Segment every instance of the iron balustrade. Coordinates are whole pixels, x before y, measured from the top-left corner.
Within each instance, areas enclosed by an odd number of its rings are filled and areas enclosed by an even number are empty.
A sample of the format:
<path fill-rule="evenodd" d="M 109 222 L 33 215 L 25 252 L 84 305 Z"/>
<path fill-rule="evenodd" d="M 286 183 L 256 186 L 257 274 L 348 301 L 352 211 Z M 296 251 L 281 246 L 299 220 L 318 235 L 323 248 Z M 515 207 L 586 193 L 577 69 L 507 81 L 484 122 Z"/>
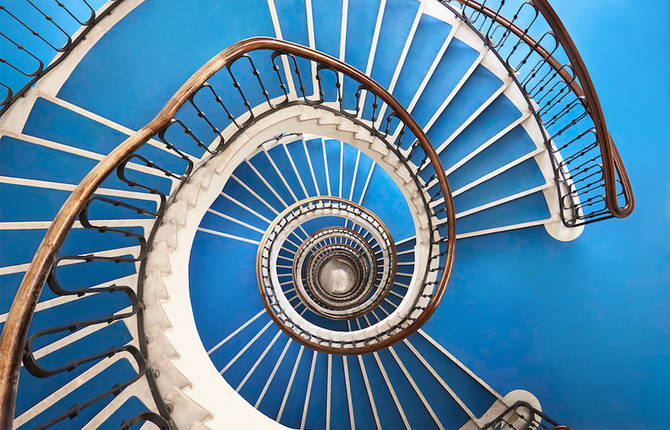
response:
<path fill-rule="evenodd" d="M 433 292 L 429 303 L 420 316 L 398 334 L 396 341 L 418 329 L 432 314 L 443 296 L 453 267 L 455 239 L 454 207 L 444 170 L 434 149 L 421 129 L 407 112 L 385 89 L 358 70 L 330 56 L 293 43 L 261 37 L 238 42 L 215 56 L 186 81 L 154 119 L 119 145 L 93 168 L 77 186 L 54 219 L 25 274 L 11 308 L 0 341 L 0 427 L 11 428 L 20 366 L 27 345 L 26 363 L 33 364 L 31 341 L 26 342 L 29 326 L 44 283 L 63 294 L 124 294 L 133 302 L 133 295 L 126 286 L 111 287 L 107 290 L 82 290 L 59 288 L 57 274 L 62 261 L 100 261 L 111 264 L 127 260 L 139 264 L 136 303 L 128 315 L 108 315 L 55 328 L 53 333 L 80 329 L 97 323 L 136 317 L 140 349 L 135 361 L 142 366 L 142 374 L 149 384 L 160 415 L 171 427 L 170 410 L 158 389 L 148 353 L 143 314 L 144 302 L 143 294 L 147 257 L 158 227 L 173 198 L 181 187 L 193 186 L 189 182 L 195 172 L 220 153 L 249 127 L 262 119 L 290 106 L 308 106 L 357 121 L 372 137 L 384 139 L 391 127 L 402 126 L 401 136 L 390 145 L 394 153 L 412 167 L 412 181 L 420 191 L 425 206 L 430 207 L 429 230 L 439 252 L 430 256 Z M 98 253 L 64 256 L 57 255 L 78 217 L 83 228 L 107 235 L 121 235 L 137 240 L 140 252 L 134 257 L 102 255 Z M 154 221 L 149 237 L 134 231 L 99 224 L 88 219 L 92 203 L 113 205 L 123 210 L 133 211 Z M 157 209 L 140 208 L 123 198 L 110 199 L 100 196 L 99 189 L 104 181 L 113 173 L 127 187 L 154 197 L 157 203 Z M 164 161 L 158 161 L 142 150 L 148 146 L 160 148 L 180 163 L 178 168 Z M 162 190 L 143 176 L 149 170 L 172 183 L 171 191 Z M 103 359 L 102 351 L 77 359 L 81 363 Z M 307 78 L 316 83 L 313 94 L 304 86 Z M 370 109 L 366 111 L 361 100 L 366 96 L 373 100 Z M 388 107 L 390 113 L 380 118 L 381 103 Z M 118 395 L 118 387 L 110 387 L 111 395 Z M 348 98 L 343 97 L 343 88 L 348 90 Z"/>
<path fill-rule="evenodd" d="M 579 53 L 565 28 L 546 0 L 439 0 L 479 33 L 488 48 L 494 52 L 507 67 L 510 75 L 525 95 L 530 109 L 542 127 L 545 142 L 552 162 L 563 223 L 570 228 L 614 217 L 624 218 L 632 213 L 635 204 L 631 185 L 622 160 L 608 130 L 595 88 Z M 7 93 L 0 103 L 0 116 L 38 80 L 59 63 L 85 38 L 89 30 L 124 0 L 113 0 L 97 13 L 85 0 L 59 1 L 50 9 L 32 0 L 25 0 L 35 17 L 29 17 L 0 4 L 0 12 L 25 32 L 22 38 L 0 31 L 0 37 L 27 58 L 15 58 L 9 53 L 0 56 L 0 61 L 12 74 L 29 79 L 21 88 L 8 80 L 0 83 Z M 38 52 L 25 46 L 29 41 L 37 42 L 55 55 L 54 61 Z M 78 33 L 73 34 L 65 29 L 65 21 L 82 26 Z M 305 97 L 305 82 L 299 79 L 299 89 Z M 89 15 L 79 17 L 76 8 L 83 8 Z M 24 65 L 29 59 L 35 64 L 33 68 Z M 463 7 L 461 14 L 452 5 Z M 293 58 L 294 65 L 298 70 L 299 64 Z M 54 16 L 57 9 L 61 11 L 60 16 Z M 375 95 L 373 105 L 379 103 Z M 63 39 L 59 41 L 51 32 Z M 246 107 L 252 106 L 245 99 Z"/>
<path fill-rule="evenodd" d="M 523 401 L 518 401 L 511 406 L 490 422 L 484 426 L 482 430 L 536 430 L 540 429 L 545 430 L 572 430 L 570 427 L 559 424 L 542 412 L 528 403 Z"/>
<path fill-rule="evenodd" d="M 0 53 L 0 66 L 5 77 L 0 83 L 5 92 L 4 98 L 0 98 L 0 116 L 6 112 L 8 108 L 41 78 L 65 59 L 79 43 L 83 41 L 92 28 L 125 0 L 111 0 L 98 11 L 94 10 L 87 0 L 59 0 L 47 5 L 41 1 L 26 0 L 27 11 L 16 10 L 4 5 L 0 4 L 0 16 L 4 16 L 9 22 L 15 23 L 20 32 L 16 34 L 9 34 L 8 29 L 0 30 L 0 41 L 4 41 L 11 47 L 16 48 L 15 54 L 8 52 Z M 78 9 L 84 9 L 83 17 L 79 14 Z M 74 25 L 73 32 L 66 28 Z M 33 63 L 32 68 L 26 63 Z"/>
<path fill-rule="evenodd" d="M 460 17 L 469 27 L 477 32 L 486 46 L 506 66 L 509 76 L 525 96 L 528 108 L 533 114 L 541 130 L 552 163 L 563 224 L 568 227 L 575 227 L 615 217 L 624 218 L 632 213 L 635 203 L 632 187 L 622 160 L 608 129 L 596 91 L 587 69 L 571 37 L 547 0 L 439 0 L 442 4 Z"/>
<path fill-rule="evenodd" d="M 453 206 L 444 172 L 441 168 L 428 178 L 424 171 L 430 165 L 441 167 L 426 137 L 403 108 L 386 92 L 363 74 L 330 57 L 290 43 L 257 37 L 234 45 L 217 56 L 195 74 L 172 98 L 156 118 L 113 151 L 77 187 L 54 220 L 25 276 L 9 314 L 0 342 L 0 426 L 11 427 L 20 363 L 23 358 L 27 370 L 46 377 L 103 357 L 102 352 L 79 358 L 56 369 L 44 369 L 33 356 L 32 345 L 37 338 L 52 334 L 76 331 L 92 325 L 136 317 L 141 338 L 139 351 L 123 346 L 112 347 L 105 356 L 126 352 L 134 358 L 140 372 L 149 382 L 162 417 L 151 412 L 141 414 L 122 424 L 121 429 L 143 420 L 169 427 L 169 406 L 161 400 L 151 371 L 147 371 L 147 349 L 142 320 L 142 280 L 145 260 L 157 223 L 148 238 L 130 231 L 94 225 L 86 215 L 92 203 L 107 203 L 160 220 L 168 203 L 168 195 L 129 177 L 138 165 L 157 170 L 177 183 L 186 183 L 194 167 L 193 159 L 168 137 L 172 127 L 179 130 L 208 156 L 216 156 L 228 143 L 217 121 L 206 114 L 197 95 L 209 94 L 228 120 L 240 131 L 272 112 L 287 106 L 302 104 L 318 107 L 354 119 L 366 119 L 365 126 L 376 137 L 387 137 L 392 122 L 407 121 L 399 137 L 396 150 L 407 157 L 418 173 L 413 180 L 423 186 L 438 181 L 427 204 L 434 205 L 443 195 L 445 207 L 438 210 L 444 221 L 432 227 L 447 229 L 440 253 L 430 257 L 440 261 L 441 275 L 436 287 L 435 301 L 439 303 L 453 266 Z M 439 0 L 447 7 L 458 14 L 469 27 L 477 31 L 488 48 L 503 61 L 516 85 L 521 88 L 528 104 L 543 132 L 553 165 L 563 221 L 566 226 L 573 227 L 613 217 L 627 217 L 634 209 L 634 196 L 623 162 L 607 128 L 598 98 L 586 68 L 568 33 L 546 0 Z M 103 261 L 113 264 L 131 258 L 126 256 L 109 257 L 96 254 L 58 257 L 58 252 L 77 217 L 85 229 L 137 238 L 141 252 L 132 260 L 140 263 L 137 292 L 125 285 L 102 288 L 65 289 L 57 279 L 58 263 L 79 260 L 84 262 Z M 90 29 L 124 0 L 112 0 L 105 9 L 97 12 L 91 9 L 89 17 L 80 17 L 64 2 L 55 3 L 83 28 L 75 35 L 70 34 L 35 2 L 26 0 L 45 24 L 63 35 L 66 42 L 59 44 L 12 11 L 0 5 L 0 13 L 26 30 L 31 38 L 49 48 L 56 55 L 52 61 L 27 48 L 25 44 L 0 31 L 0 37 L 35 64 L 29 70 L 5 55 L 0 58 L 0 65 L 29 80 L 19 89 L 9 82 L 0 82 L 7 93 L 0 103 L 0 115 L 44 75 L 63 60 L 86 36 Z M 38 332 L 27 339 L 28 327 L 44 283 L 57 295 L 125 294 L 131 303 L 131 311 L 63 325 Z M 152 211 L 136 207 L 120 199 L 107 199 L 94 194 L 104 179 L 115 171 L 120 181 L 155 195 L 160 201 L 158 210 Z M 187 163 L 180 175 L 136 152 L 153 137 Z M 249 52 L 270 49 L 273 69 L 284 97 L 271 97 Z M 246 116 L 234 112 L 208 80 L 223 67 L 230 77 Z M 265 109 L 252 108 L 248 90 L 232 69 L 240 58 L 247 62 L 267 105 Z M 186 122 L 174 117 L 186 102 L 217 137 L 215 144 L 199 139 Z M 308 81 L 299 61 L 314 62 L 317 98 L 307 91 Z M 354 107 L 341 96 L 346 78 L 363 83 L 355 88 Z M 118 393 L 119 389 L 135 382 L 128 381 L 113 387 L 94 401 Z M 380 102 L 391 106 L 391 113 L 381 118 Z M 366 111 L 360 102 L 368 94 L 373 98 Z M 88 406 L 87 402 L 73 407 L 69 416 Z M 415 135 L 403 146 L 402 135 Z M 291 69 L 290 74 L 283 72 L 280 62 Z M 464 7 L 460 13 L 453 4 Z"/>
<path fill-rule="evenodd" d="M 259 246 L 257 260 L 257 275 L 261 294 L 266 308 L 273 319 L 288 335 L 316 350 L 350 354 L 381 348 L 378 344 L 384 335 L 398 330 L 400 323 L 381 335 L 360 339 L 356 342 L 334 340 L 308 332 L 287 311 L 286 306 L 292 307 L 297 313 L 298 309 L 291 302 L 278 299 L 280 295 L 284 296 L 290 284 L 282 289 L 283 282 L 274 282 L 272 269 L 273 249 L 281 249 L 287 240 L 303 223 L 321 217 L 345 219 L 355 231 L 339 227 L 328 227 L 320 230 L 307 237 L 293 254 L 293 269 L 285 274 L 277 273 L 277 277 L 289 277 L 293 284 L 302 304 L 316 314 L 332 319 L 354 319 L 362 315 L 371 314 L 387 296 L 395 279 L 396 267 L 396 256 L 394 243 L 387 228 L 372 213 L 350 201 L 335 197 L 313 197 L 295 203 L 278 216 L 267 230 Z M 301 273 L 311 268 L 303 267 L 313 251 L 318 257 L 320 250 L 345 249 L 341 239 L 358 241 L 359 237 L 363 242 L 360 247 L 364 255 L 356 253 L 354 260 L 372 260 L 381 273 L 370 279 L 357 297 L 347 299 L 339 306 L 333 306 L 311 293 L 315 290 L 314 274 L 306 281 Z M 357 331 L 351 325 L 347 323 L 348 331 Z"/>
<path fill-rule="evenodd" d="M 120 428 L 128 428 L 136 423 L 148 421 L 163 429 L 176 428 L 169 417 L 170 406 L 158 393 L 156 382 L 157 372 L 149 366 L 147 354 L 147 341 L 143 325 L 144 304 L 141 300 L 146 259 L 149 253 L 154 232 L 147 237 L 135 230 L 99 225 L 90 219 L 90 214 L 100 204 L 115 207 L 130 214 L 144 216 L 156 226 L 164 216 L 168 203 L 168 195 L 157 188 L 130 178 L 130 172 L 136 172 L 139 165 L 156 171 L 160 175 L 173 180 L 178 184 L 185 184 L 194 170 L 194 162 L 182 151 L 165 142 L 165 150 L 181 161 L 182 171 L 178 173 L 159 166 L 142 155 L 134 153 L 122 160 L 113 171 L 119 180 L 131 188 L 139 188 L 157 197 L 156 210 L 130 204 L 127 200 L 115 199 L 99 195 L 91 195 L 85 202 L 78 216 L 82 228 L 108 235 L 116 235 L 137 240 L 137 255 L 121 254 L 112 256 L 105 252 L 57 256 L 50 267 L 46 284 L 55 295 L 60 297 L 73 296 L 79 298 L 105 294 L 124 294 L 130 304 L 129 310 L 66 324 L 37 331 L 26 340 L 22 359 L 26 370 L 36 377 L 45 378 L 76 369 L 125 352 L 131 357 L 138 372 L 129 380 L 112 385 L 109 389 L 80 404 L 74 403 L 63 413 L 36 427 L 38 429 L 48 428 L 64 420 L 76 417 L 82 410 L 108 398 L 119 395 L 123 390 L 145 377 L 153 394 L 156 405 L 162 416 L 149 411 L 144 412 L 120 424 Z M 139 329 L 139 349 L 131 344 L 113 345 L 96 351 L 89 355 L 68 360 L 58 367 L 47 368 L 41 365 L 36 357 L 33 345 L 40 338 L 66 333 L 75 333 L 81 330 L 98 325 L 110 324 L 136 316 Z M 59 269 L 64 266 L 72 267 L 71 263 L 79 263 L 76 267 L 85 273 L 88 263 L 105 263 L 115 265 L 123 263 L 140 264 L 137 286 L 113 285 L 101 287 L 66 288 L 58 276 Z M 132 164 L 132 160 L 140 162 Z"/>

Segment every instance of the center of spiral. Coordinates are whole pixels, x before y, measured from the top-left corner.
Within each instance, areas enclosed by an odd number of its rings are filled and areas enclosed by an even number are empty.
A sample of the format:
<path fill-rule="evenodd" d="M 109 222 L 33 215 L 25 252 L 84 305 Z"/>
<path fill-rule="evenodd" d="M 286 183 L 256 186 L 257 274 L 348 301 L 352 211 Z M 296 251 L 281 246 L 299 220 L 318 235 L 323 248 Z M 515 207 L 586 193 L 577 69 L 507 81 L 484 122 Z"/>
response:
<path fill-rule="evenodd" d="M 343 295 L 351 291 L 356 285 L 358 281 L 354 267 L 345 259 L 340 257 L 334 257 L 329 259 L 321 267 L 319 275 L 319 280 L 322 287 L 329 293 L 335 295 Z"/>

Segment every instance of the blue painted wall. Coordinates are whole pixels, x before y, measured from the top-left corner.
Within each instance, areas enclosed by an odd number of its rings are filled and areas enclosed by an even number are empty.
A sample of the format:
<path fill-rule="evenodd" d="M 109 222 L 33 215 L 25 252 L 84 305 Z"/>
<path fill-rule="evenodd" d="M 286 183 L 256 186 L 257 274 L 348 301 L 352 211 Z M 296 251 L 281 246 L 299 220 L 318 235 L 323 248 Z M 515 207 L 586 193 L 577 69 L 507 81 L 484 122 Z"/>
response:
<path fill-rule="evenodd" d="M 577 429 L 670 429 L 670 414 L 667 397 L 670 387 L 670 180 L 667 164 L 670 159 L 667 101 L 670 97 L 667 78 L 670 4 L 667 0 L 649 0 L 644 8 L 635 0 L 556 0 L 552 2 L 580 50 L 595 82 L 614 139 L 618 144 L 636 191 L 637 209 L 631 218 L 588 226 L 582 237 L 571 243 L 555 242 L 540 228 L 458 241 L 455 271 L 443 303 L 425 329 L 501 393 L 523 387 L 538 396 L 547 412 Z M 254 19 L 220 33 L 219 17 L 233 12 L 232 3 L 221 2 L 205 22 L 185 3 L 175 9 L 160 9 L 150 27 L 140 20 L 144 11 L 158 3 L 148 1 L 119 25 L 90 52 L 59 96 L 131 127 L 141 127 L 193 70 L 222 47 L 245 36 L 274 33 L 262 1 L 234 5 L 237 12 L 253 14 Z M 107 52 L 126 60 L 114 63 L 105 60 Z M 164 40 L 165 28 L 182 29 Z M 189 60 L 174 64 L 175 55 Z M 117 72 L 108 75 L 106 67 L 113 67 Z M 1 214 L 14 209 L 2 206 Z M 197 18 L 199 32 L 192 32 Z M 146 38 L 133 38 L 140 31 Z M 152 73 L 160 73 L 161 79 L 154 79 Z M 190 47 L 202 47 L 194 54 Z"/>
<path fill-rule="evenodd" d="M 670 96 L 668 75 L 670 35 L 667 24 L 670 2 L 662 0 L 648 1 L 644 7 L 634 0 L 563 0 L 552 2 L 580 50 L 596 86 L 612 134 L 619 147 L 634 186 L 638 208 L 630 218 L 588 226 L 578 241 L 565 244 L 550 240 L 542 228 L 459 241 L 453 278 L 438 314 L 429 321 L 427 329 L 501 392 L 523 387 L 537 395 L 547 412 L 577 429 L 670 429 L 670 227 L 670 134 L 667 101 Z"/>

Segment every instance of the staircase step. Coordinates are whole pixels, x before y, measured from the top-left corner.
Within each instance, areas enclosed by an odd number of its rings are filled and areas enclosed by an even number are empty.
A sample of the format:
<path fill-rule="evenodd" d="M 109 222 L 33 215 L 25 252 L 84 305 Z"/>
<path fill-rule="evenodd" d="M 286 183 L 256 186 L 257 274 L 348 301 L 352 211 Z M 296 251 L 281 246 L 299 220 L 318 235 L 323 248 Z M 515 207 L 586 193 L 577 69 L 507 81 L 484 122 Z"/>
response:
<path fill-rule="evenodd" d="M 304 2 L 297 0 L 274 0 L 274 4 L 276 9 L 280 25 L 282 38 L 299 44 L 305 46 L 309 46 L 308 23 L 306 5 Z M 298 59 L 298 65 L 304 90 L 308 96 L 313 93 L 313 89 L 310 64 L 306 60 Z M 296 68 L 291 63 L 292 74 L 296 90 L 301 97 L 302 93 L 299 89 L 299 83 L 298 74 L 292 69 Z"/>
<path fill-rule="evenodd" d="M 421 7 L 420 1 L 386 0 L 385 6 L 374 57 L 374 62 L 370 74 L 373 79 L 385 88 L 389 88 L 399 63 L 403 55 L 406 43 L 412 43 L 408 38 L 413 35 L 413 26 Z M 364 118 L 370 119 L 375 109 L 378 117 L 382 105 L 381 101 L 377 100 L 377 108 L 373 109 L 374 98 L 371 94 L 366 97 L 363 113 Z"/>

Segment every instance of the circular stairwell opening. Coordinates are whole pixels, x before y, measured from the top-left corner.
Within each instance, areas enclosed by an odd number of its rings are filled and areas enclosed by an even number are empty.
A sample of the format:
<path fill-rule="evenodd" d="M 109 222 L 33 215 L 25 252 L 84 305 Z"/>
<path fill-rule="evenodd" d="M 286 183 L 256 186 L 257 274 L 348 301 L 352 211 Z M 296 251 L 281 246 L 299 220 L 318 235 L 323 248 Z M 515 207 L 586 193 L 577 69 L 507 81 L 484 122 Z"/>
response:
<path fill-rule="evenodd" d="M 326 257 L 324 262 L 316 272 L 318 281 L 315 286 L 320 286 L 325 293 L 334 296 L 345 296 L 353 290 L 356 285 L 360 282 L 359 274 L 355 267 L 354 261 L 344 256 L 334 255 L 335 256 Z"/>
<path fill-rule="evenodd" d="M 185 226 L 177 230 L 176 243 L 167 249 L 170 267 L 178 267 L 181 260 L 189 270 L 161 274 L 165 283 L 178 288 L 162 306 L 171 319 L 189 317 L 191 324 L 174 324 L 170 338 L 184 363 L 202 363 L 197 367 L 183 368 L 199 401 L 234 389 L 253 406 L 255 397 L 242 388 L 250 383 L 245 371 L 253 354 L 265 355 L 262 346 L 293 345 L 318 353 L 350 355 L 379 351 L 404 339 L 423 323 L 441 281 L 448 250 L 445 199 L 419 148 L 394 146 L 354 118 L 340 116 L 313 106 L 289 106 L 251 125 L 244 133 L 233 136 L 223 151 L 198 167 L 189 183 L 200 188 L 194 196 L 186 186 L 176 194 L 171 207 L 186 207 Z M 191 305 L 192 315 L 183 315 L 184 302 Z"/>

